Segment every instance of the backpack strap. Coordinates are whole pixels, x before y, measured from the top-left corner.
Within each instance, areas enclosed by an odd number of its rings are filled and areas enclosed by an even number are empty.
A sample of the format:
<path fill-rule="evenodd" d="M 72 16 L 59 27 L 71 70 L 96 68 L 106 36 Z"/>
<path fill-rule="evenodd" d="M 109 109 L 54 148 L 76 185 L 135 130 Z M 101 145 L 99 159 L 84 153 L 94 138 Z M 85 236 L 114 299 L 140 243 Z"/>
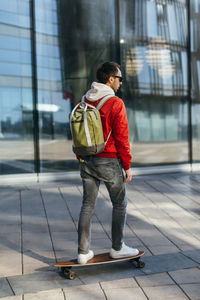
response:
<path fill-rule="evenodd" d="M 114 95 L 106 95 L 98 104 L 96 108 L 99 110 L 100 110 L 100 109 L 108 99 L 112 98 Z M 105 146 L 108 141 L 112 132 L 112 129 L 111 129 L 105 142 Z"/>
<path fill-rule="evenodd" d="M 109 139 L 112 132 L 112 129 L 111 129 L 105 142 L 105 146 L 106 145 Z"/>
<path fill-rule="evenodd" d="M 98 104 L 96 107 L 99 111 L 100 109 L 104 104 L 107 100 L 115 96 L 113 95 L 107 95 L 104 97 L 103 98 Z"/>
<path fill-rule="evenodd" d="M 83 95 L 81 99 L 81 103 L 85 103 L 85 100 L 84 102 L 85 98 L 85 95 Z"/>

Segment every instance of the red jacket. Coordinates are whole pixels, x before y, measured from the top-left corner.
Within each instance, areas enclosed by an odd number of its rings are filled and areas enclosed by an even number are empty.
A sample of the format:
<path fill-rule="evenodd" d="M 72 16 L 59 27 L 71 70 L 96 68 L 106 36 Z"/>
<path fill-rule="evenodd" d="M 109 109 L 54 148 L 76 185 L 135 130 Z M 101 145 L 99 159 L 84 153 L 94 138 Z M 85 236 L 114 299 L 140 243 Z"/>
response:
<path fill-rule="evenodd" d="M 103 152 L 96 155 L 100 157 L 105 157 L 118 158 L 120 159 L 125 170 L 129 170 L 132 157 L 130 151 L 129 136 L 128 123 L 125 106 L 123 100 L 115 96 L 107 100 L 101 108 L 100 111 L 104 135 L 105 140 L 106 140 L 111 129 L 113 130 Z M 86 102 L 96 107 L 99 102 L 103 97 L 95 102 L 85 99 L 85 103 Z"/>

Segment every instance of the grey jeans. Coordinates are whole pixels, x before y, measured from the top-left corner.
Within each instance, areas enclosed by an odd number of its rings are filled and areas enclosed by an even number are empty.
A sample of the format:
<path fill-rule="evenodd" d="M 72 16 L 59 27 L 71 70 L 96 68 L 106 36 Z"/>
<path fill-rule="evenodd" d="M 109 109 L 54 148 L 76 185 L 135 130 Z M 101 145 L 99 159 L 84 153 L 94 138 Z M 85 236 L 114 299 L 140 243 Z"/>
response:
<path fill-rule="evenodd" d="M 116 250 L 120 250 L 122 245 L 124 232 L 124 228 L 126 219 L 126 210 L 127 202 L 125 186 L 123 172 L 122 168 L 118 159 L 112 158 L 104 158 L 95 156 L 92 156 L 84 158 L 84 162 L 80 163 L 80 170 L 83 186 L 83 200 L 79 218 L 78 231 L 78 253 L 84 254 L 88 253 L 90 247 L 91 235 L 91 218 L 94 212 L 97 197 L 99 189 L 100 181 L 104 182 L 107 188 L 113 206 L 112 217 L 112 248 Z"/>

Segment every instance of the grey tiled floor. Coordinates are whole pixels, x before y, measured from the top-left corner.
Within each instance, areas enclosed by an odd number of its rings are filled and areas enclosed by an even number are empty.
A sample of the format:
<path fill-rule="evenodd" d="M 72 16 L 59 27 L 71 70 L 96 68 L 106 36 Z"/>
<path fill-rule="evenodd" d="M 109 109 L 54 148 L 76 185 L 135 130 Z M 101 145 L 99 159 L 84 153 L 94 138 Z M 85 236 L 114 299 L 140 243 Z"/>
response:
<path fill-rule="evenodd" d="M 0 298 L 6 297 L 17 300 L 26 299 L 121 299 L 124 295 L 127 299 L 200 299 L 200 174 L 193 174 L 173 174 L 136 177 L 127 186 L 128 203 L 125 242 L 146 252 L 143 260 L 147 263 L 144 269 L 137 269 L 128 263 L 123 263 L 87 268 L 82 268 L 77 271 L 77 278 L 73 281 L 65 280 L 52 265 L 57 261 L 77 257 L 77 226 L 81 202 L 82 187 L 80 181 L 54 182 L 24 185 L 0 186 Z M 112 207 L 105 186 L 101 185 L 95 212 L 93 219 L 91 248 L 97 253 L 109 251 L 111 244 L 111 224 Z"/>

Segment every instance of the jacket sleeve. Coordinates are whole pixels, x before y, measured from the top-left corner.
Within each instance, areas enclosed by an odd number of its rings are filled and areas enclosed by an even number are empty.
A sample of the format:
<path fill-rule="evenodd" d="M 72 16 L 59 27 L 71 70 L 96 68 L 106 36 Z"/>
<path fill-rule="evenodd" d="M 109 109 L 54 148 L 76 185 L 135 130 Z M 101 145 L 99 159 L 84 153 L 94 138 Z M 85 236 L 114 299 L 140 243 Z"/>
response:
<path fill-rule="evenodd" d="M 127 170 L 130 168 L 130 164 L 132 159 L 130 152 L 129 133 L 127 116 L 125 106 L 123 101 L 119 98 L 118 98 L 113 105 L 112 112 L 111 122 L 112 132 L 112 136 L 114 137 L 116 149 L 117 149 L 118 155 L 122 163 L 125 170 Z"/>

